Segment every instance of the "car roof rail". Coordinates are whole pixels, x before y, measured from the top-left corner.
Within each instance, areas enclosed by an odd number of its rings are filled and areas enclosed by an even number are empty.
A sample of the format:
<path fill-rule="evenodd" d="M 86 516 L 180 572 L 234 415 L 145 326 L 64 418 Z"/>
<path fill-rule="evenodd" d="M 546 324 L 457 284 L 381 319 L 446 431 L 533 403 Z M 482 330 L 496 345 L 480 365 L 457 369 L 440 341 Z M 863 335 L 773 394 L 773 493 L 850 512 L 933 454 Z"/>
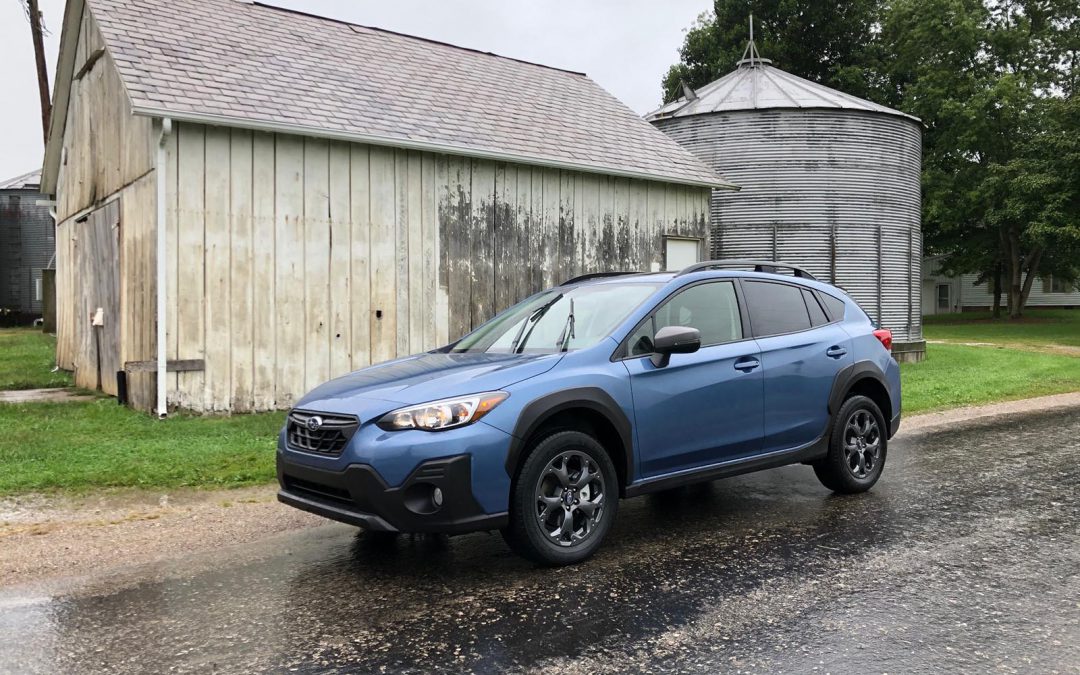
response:
<path fill-rule="evenodd" d="M 609 277 L 623 276 L 627 275 L 640 274 L 640 272 L 634 271 L 615 271 L 611 272 L 605 272 L 591 273 L 577 276 L 563 282 L 560 286 L 564 286 L 588 280 Z"/>
<path fill-rule="evenodd" d="M 786 263 L 775 261 L 765 261 L 746 259 L 724 259 L 696 263 L 685 268 L 677 273 L 676 277 L 704 270 L 743 267 L 752 267 L 755 272 L 776 273 L 778 269 L 790 269 L 795 277 L 817 280 L 811 273 L 801 267 Z"/>

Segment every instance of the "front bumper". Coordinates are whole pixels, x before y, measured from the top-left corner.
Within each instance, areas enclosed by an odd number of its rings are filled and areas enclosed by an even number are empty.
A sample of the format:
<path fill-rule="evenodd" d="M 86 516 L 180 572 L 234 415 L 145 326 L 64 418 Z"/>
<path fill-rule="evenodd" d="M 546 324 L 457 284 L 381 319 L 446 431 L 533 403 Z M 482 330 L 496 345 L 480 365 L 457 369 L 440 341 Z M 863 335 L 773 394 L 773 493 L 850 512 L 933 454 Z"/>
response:
<path fill-rule="evenodd" d="M 277 471 L 280 488 L 278 498 L 282 503 L 335 520 L 376 531 L 413 533 L 430 532 L 453 534 L 482 530 L 501 529 L 508 524 L 507 512 L 486 514 L 473 496 L 471 456 L 467 455 L 428 460 L 418 464 L 399 486 L 390 487 L 370 464 L 351 463 L 342 470 L 328 470 L 290 461 L 280 450 L 277 455 Z M 441 491 L 442 503 L 437 505 L 433 495 L 436 488 Z"/>

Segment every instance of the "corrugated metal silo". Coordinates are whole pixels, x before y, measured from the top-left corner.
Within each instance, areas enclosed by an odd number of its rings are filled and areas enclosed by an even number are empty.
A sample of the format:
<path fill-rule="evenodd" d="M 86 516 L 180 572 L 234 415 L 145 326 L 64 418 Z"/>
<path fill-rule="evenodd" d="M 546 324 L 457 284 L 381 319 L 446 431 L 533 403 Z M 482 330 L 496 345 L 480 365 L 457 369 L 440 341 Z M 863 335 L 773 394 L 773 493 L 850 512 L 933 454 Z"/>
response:
<path fill-rule="evenodd" d="M 648 119 L 742 189 L 738 192 L 713 190 L 712 202 L 712 257 L 717 258 L 769 258 L 803 266 L 819 277 L 846 289 L 880 325 L 893 330 L 899 360 L 920 360 L 926 351 L 922 335 L 920 266 L 921 254 L 921 127 L 918 119 L 786 73 L 763 58 L 741 60 L 736 71 L 649 114 Z"/>

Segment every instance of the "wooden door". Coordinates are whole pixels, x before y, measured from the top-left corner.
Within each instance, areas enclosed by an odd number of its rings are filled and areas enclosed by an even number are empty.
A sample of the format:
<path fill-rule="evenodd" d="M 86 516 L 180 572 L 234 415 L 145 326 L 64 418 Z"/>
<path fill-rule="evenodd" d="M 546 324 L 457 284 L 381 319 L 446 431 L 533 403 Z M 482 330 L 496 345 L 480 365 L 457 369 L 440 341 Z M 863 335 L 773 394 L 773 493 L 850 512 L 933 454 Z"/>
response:
<path fill-rule="evenodd" d="M 75 344 L 75 382 L 77 386 L 89 389 L 99 389 L 114 396 L 117 392 L 116 374 L 121 369 L 120 354 L 120 300 L 119 267 L 120 204 L 117 199 L 92 212 L 75 224 L 74 260 Z M 96 315 L 100 318 L 100 325 L 94 325 Z"/>

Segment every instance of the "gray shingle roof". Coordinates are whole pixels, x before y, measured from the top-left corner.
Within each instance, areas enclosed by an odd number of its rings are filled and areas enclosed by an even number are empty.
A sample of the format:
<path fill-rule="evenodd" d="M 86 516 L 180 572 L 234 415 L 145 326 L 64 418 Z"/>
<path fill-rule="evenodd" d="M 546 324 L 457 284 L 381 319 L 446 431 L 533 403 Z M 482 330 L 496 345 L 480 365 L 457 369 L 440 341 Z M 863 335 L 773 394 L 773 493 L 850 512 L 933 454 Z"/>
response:
<path fill-rule="evenodd" d="M 390 32 L 237 0 L 87 0 L 137 113 L 206 116 L 231 124 L 278 127 L 386 143 L 556 165 L 694 184 L 722 184 L 724 179 L 584 75 Z"/>

